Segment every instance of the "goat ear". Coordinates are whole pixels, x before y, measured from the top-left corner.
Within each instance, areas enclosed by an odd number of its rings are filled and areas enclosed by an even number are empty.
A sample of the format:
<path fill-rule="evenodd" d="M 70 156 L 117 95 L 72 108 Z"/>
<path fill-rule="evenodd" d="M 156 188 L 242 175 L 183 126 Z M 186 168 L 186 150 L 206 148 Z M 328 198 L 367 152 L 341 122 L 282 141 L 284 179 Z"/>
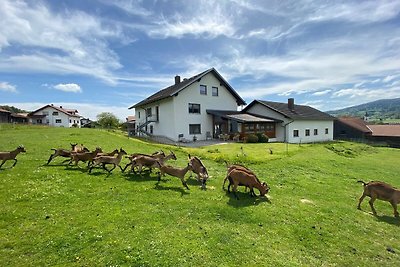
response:
<path fill-rule="evenodd" d="M 188 156 L 189 160 L 191 157 L 189 153 Z"/>

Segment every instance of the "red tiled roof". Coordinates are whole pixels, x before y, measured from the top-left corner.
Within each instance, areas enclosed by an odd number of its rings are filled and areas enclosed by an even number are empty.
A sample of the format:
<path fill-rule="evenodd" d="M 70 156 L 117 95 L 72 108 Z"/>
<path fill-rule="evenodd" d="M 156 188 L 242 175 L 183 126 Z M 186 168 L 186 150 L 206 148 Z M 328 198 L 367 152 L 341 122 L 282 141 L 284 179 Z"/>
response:
<path fill-rule="evenodd" d="M 76 114 L 72 114 L 68 111 L 73 111 L 78 112 L 77 110 L 65 109 L 64 108 L 53 105 L 46 105 L 30 113 L 29 112 L 29 116 L 31 116 L 35 113 L 39 111 L 48 107 L 50 107 L 59 111 L 67 115 L 72 117 L 76 117 L 80 118 L 81 116 Z"/>
<path fill-rule="evenodd" d="M 371 133 L 372 131 L 367 125 L 365 121 L 359 118 L 353 117 L 341 117 L 337 120 L 347 125 L 365 133 Z"/>
<path fill-rule="evenodd" d="M 372 136 L 393 136 L 400 137 L 400 124 L 396 125 L 368 125 L 368 126 L 372 131 Z"/>
<path fill-rule="evenodd" d="M 134 122 L 136 120 L 135 116 L 131 115 L 133 116 L 129 116 L 125 119 L 127 119 L 127 122 Z"/>

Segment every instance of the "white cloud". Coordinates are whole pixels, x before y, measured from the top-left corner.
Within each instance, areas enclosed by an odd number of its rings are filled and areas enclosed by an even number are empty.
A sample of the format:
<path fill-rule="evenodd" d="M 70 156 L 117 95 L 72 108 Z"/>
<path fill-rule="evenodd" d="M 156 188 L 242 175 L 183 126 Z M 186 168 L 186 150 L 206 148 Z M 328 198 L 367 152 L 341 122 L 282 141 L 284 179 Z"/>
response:
<path fill-rule="evenodd" d="M 0 91 L 10 92 L 15 93 L 17 92 L 16 87 L 15 85 L 10 84 L 7 82 L 0 82 Z"/>
<path fill-rule="evenodd" d="M 81 87 L 77 84 L 73 83 L 68 83 L 70 84 L 58 84 L 53 86 L 54 89 L 66 92 L 81 93 L 82 91 Z"/>
<path fill-rule="evenodd" d="M 112 71 L 121 68 L 118 57 L 109 47 L 106 40 L 111 38 L 120 39 L 124 38 L 120 28 L 104 24 L 99 18 L 89 15 L 81 11 L 71 10 L 54 14 L 42 1 L 28 2 L 17 0 L 13 1 L 3 0 L 0 4 L 0 16 L 2 20 L 0 27 L 0 49 L 11 46 L 19 45 L 26 48 L 24 52 L 17 55 L 4 54 L 0 60 L 0 71 L 5 72 L 15 71 L 22 72 L 41 72 L 61 74 L 82 74 L 96 77 L 112 83 Z"/>
<path fill-rule="evenodd" d="M 311 95 L 320 96 L 325 95 L 331 92 L 333 90 L 328 89 L 327 90 L 321 91 L 316 92 Z"/>

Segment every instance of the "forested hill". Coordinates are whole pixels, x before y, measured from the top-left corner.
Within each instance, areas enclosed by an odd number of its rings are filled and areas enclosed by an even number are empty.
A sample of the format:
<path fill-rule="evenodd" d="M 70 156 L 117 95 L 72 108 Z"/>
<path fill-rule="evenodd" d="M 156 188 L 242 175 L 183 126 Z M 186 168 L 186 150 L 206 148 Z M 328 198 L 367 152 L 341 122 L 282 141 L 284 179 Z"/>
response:
<path fill-rule="evenodd" d="M 371 102 L 363 104 L 342 109 L 338 110 L 330 111 L 326 112 L 334 116 L 350 116 L 363 117 L 367 112 L 369 117 L 376 120 L 383 119 L 400 119 L 400 98 L 393 99 L 384 99 Z"/>

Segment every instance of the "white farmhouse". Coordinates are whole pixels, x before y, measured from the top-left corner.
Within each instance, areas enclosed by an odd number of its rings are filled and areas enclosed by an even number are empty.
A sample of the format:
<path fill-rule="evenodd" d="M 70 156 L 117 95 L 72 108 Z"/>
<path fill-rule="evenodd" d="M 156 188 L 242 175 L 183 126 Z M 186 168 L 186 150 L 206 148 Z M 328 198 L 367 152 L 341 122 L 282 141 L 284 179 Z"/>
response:
<path fill-rule="evenodd" d="M 282 103 L 269 101 L 255 100 L 248 105 L 242 112 L 260 115 L 282 121 L 275 124 L 275 141 L 279 142 L 300 143 L 320 142 L 333 140 L 333 123 L 335 118 L 328 114 L 308 106 L 302 105 L 296 105 L 293 98 L 289 98 L 287 103 Z"/>
<path fill-rule="evenodd" d="M 28 114 L 29 119 L 32 124 L 46 125 L 58 127 L 81 127 L 80 118 L 81 116 L 77 114 L 79 112 L 74 109 L 66 109 L 61 106 L 54 106 L 52 103 L 51 105 L 47 105 L 36 110 Z"/>
<path fill-rule="evenodd" d="M 138 134 L 144 133 L 150 135 L 163 136 L 175 141 L 184 140 L 205 140 L 212 137 L 215 129 L 213 121 L 213 116 L 207 113 L 207 110 L 217 110 L 236 111 L 238 107 L 247 104 L 214 68 L 212 68 L 190 78 L 181 80 L 180 76 L 175 76 L 175 84 L 159 91 L 129 108 L 135 108 L 136 125 Z"/>
<path fill-rule="evenodd" d="M 203 140 L 218 138 L 240 140 L 251 134 L 264 134 L 268 137 L 270 142 L 304 143 L 328 141 L 333 140 L 333 125 L 334 117 L 308 106 L 294 104 L 294 99 L 290 98 L 287 103 L 282 103 L 267 101 L 255 100 L 242 110 L 238 112 L 238 106 L 245 105 L 245 102 L 214 68 L 213 68 L 187 79 L 181 81 L 179 76 L 175 76 L 175 84 L 171 86 L 161 90 L 129 108 L 135 108 L 136 126 L 136 134 L 143 134 L 151 136 L 163 136 L 175 141 L 191 140 Z"/>

